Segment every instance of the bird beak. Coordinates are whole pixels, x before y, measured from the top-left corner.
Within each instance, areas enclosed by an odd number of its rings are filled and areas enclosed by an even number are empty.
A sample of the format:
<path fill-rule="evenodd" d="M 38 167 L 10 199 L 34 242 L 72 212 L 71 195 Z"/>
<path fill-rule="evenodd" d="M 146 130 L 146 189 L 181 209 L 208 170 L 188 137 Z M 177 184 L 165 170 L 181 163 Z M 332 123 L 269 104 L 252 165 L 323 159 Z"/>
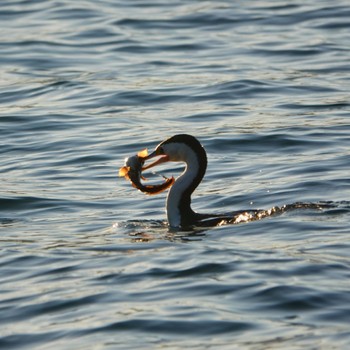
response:
<path fill-rule="evenodd" d="M 147 165 L 142 168 L 143 171 L 151 168 L 158 165 L 169 161 L 169 159 L 168 155 L 160 154 L 159 155 L 156 149 L 155 151 L 150 154 L 146 157 L 143 159 L 147 160 L 152 158 L 159 157 L 158 159 L 157 159 L 153 162 Z"/>

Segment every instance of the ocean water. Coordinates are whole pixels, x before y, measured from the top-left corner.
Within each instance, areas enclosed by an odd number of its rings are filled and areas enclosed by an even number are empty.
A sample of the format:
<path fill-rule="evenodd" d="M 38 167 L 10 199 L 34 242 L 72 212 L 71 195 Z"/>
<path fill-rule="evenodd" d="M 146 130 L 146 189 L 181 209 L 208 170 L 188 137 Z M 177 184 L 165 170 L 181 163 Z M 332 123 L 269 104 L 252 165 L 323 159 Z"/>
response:
<path fill-rule="evenodd" d="M 0 286 L 0 349 L 7 349 L 283 349 L 348 349 L 350 345 L 350 180 L 350 3 L 346 0 L 324 1 L 213 1 L 115 0 L 39 1 L 14 0 L 0 2 Z M 185 232 L 172 232 L 166 227 L 164 209 L 165 193 L 149 197 L 137 191 L 117 174 L 125 158 L 144 148 L 152 149 L 166 137 L 183 132 L 196 136 L 208 151 L 209 164 L 206 177 L 193 196 L 193 208 L 200 212 L 228 212 L 242 209 L 265 208 L 298 202 L 330 202 L 330 206 L 321 210 L 299 209 L 252 222 Z M 164 175 L 178 175 L 182 166 L 171 164 L 150 177 L 157 182 Z"/>

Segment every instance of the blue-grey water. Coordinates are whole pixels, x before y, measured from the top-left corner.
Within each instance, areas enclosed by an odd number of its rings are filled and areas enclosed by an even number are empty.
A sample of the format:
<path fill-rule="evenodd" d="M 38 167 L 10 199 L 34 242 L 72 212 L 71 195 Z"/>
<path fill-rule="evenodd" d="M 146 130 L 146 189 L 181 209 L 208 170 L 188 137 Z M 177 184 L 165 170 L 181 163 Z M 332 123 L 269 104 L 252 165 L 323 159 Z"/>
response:
<path fill-rule="evenodd" d="M 348 349 L 350 345 L 350 32 L 350 5 L 348 0 L 322 1 L 227 1 L 104 0 L 50 1 L 8 0 L 0 4 L 0 349 Z M 208 152 L 209 164 L 206 177 L 193 196 L 193 208 L 200 212 L 228 212 L 243 209 L 266 208 L 296 202 L 332 202 L 332 206 L 321 210 L 309 209 L 289 211 L 257 221 L 191 232 L 170 232 L 165 224 L 164 204 L 166 193 L 150 197 L 139 192 L 117 174 L 124 158 L 146 147 L 150 150 L 166 137 L 183 132 L 197 136 Z M 172 164 L 159 172 L 168 176 L 180 174 L 181 167 Z M 158 175 L 150 175 L 156 181 L 162 178 Z"/>

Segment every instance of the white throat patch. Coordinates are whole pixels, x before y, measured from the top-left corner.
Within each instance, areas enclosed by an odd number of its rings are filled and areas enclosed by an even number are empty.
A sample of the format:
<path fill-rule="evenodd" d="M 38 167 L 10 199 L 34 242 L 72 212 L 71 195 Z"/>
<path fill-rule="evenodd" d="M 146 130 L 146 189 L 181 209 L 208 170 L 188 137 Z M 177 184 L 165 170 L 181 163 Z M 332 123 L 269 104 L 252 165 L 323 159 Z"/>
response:
<path fill-rule="evenodd" d="M 171 227 L 181 227 L 180 203 L 182 196 L 186 189 L 190 186 L 197 175 L 199 170 L 199 162 L 198 158 L 196 154 L 190 147 L 185 144 L 175 143 L 171 143 L 163 146 L 165 152 L 169 157 L 170 161 L 181 162 L 186 163 L 186 167 L 183 173 L 178 177 L 168 193 L 166 205 L 167 216 L 168 222 Z"/>

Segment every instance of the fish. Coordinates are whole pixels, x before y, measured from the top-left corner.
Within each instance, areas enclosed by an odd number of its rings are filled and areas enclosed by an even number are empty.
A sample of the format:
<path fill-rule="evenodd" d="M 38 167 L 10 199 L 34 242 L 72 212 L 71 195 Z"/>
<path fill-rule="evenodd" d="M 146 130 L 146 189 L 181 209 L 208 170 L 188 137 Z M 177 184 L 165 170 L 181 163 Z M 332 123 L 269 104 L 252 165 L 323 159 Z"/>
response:
<path fill-rule="evenodd" d="M 162 184 L 148 185 L 144 185 L 141 181 L 141 179 L 145 181 L 146 179 L 142 175 L 143 166 L 148 156 L 148 152 L 146 148 L 133 156 L 126 158 L 124 166 L 119 169 L 119 176 L 124 178 L 130 181 L 133 187 L 146 194 L 150 195 L 154 195 L 159 193 L 167 189 L 172 186 L 175 181 L 175 177 L 168 178 L 163 176 L 165 180 Z"/>

